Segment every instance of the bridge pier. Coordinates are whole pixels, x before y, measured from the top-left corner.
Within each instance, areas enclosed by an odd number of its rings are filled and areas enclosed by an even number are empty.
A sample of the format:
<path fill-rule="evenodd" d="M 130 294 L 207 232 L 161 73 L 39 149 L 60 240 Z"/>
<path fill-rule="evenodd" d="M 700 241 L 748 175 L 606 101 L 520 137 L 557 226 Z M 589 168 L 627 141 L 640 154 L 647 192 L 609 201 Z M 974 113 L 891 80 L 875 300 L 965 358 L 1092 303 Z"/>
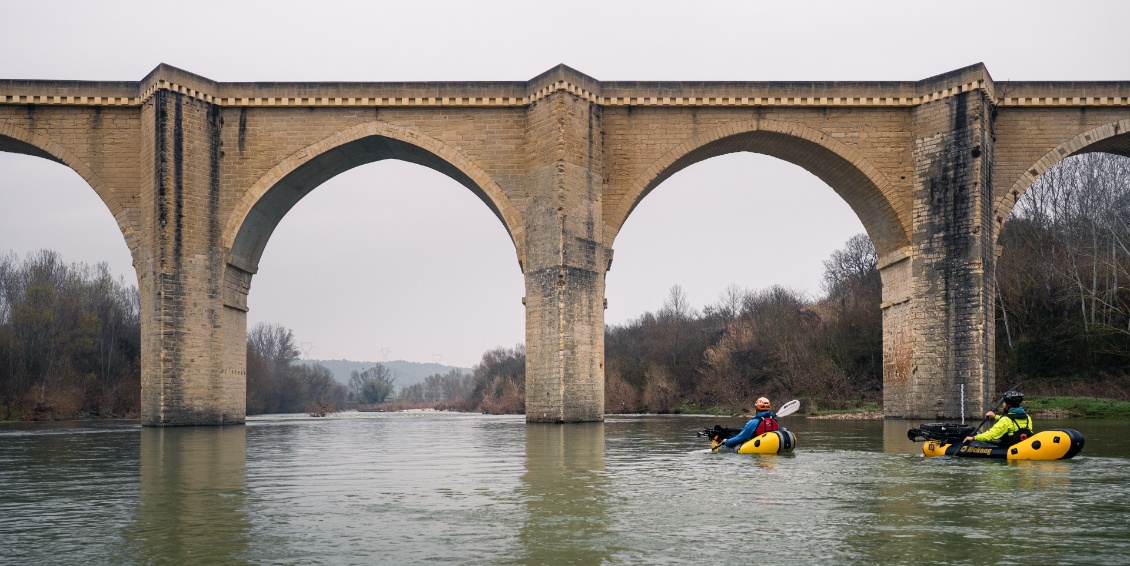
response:
<path fill-rule="evenodd" d="M 985 93 L 979 90 L 962 93 L 940 102 L 913 108 L 914 140 L 913 234 L 911 246 L 879 262 L 884 284 L 884 411 L 889 418 L 957 418 L 962 415 L 961 398 L 964 386 L 965 416 L 976 417 L 987 411 L 986 400 L 995 390 L 994 235 L 992 212 L 993 105 Z"/>
<path fill-rule="evenodd" d="M 607 252 L 602 240 L 602 158 L 600 108 L 571 94 L 558 92 L 532 105 L 528 111 L 532 165 L 527 180 L 534 196 L 526 215 L 526 255 L 524 267 L 526 294 L 526 422 L 566 422 L 603 421 L 604 412 L 604 295 Z"/>
<path fill-rule="evenodd" d="M 225 270 L 224 253 L 218 244 L 223 224 L 219 211 L 222 116 L 215 105 L 174 92 L 160 91 L 147 101 L 142 108 L 143 174 L 149 184 L 142 190 L 142 216 L 147 236 L 140 243 L 138 268 L 142 323 L 142 423 L 146 426 L 239 424 L 245 421 L 245 313 L 224 308 L 222 288 Z"/>

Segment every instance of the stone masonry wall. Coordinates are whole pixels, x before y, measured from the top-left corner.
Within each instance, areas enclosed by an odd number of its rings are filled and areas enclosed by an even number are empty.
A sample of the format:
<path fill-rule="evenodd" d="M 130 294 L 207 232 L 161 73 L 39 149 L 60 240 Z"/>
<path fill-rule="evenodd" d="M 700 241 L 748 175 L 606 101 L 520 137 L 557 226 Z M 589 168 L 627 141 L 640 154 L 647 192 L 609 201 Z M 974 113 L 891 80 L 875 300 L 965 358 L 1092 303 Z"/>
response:
<path fill-rule="evenodd" d="M 605 110 L 608 190 L 605 199 L 606 222 L 613 232 L 608 237 L 613 237 L 634 207 L 654 185 L 638 186 L 641 179 L 661 181 L 678 170 L 648 171 L 649 167 L 671 153 L 693 153 L 700 148 L 684 144 L 705 135 L 712 146 L 677 164 L 679 169 L 711 157 L 735 151 L 753 151 L 773 155 L 813 172 L 822 172 L 821 176 L 864 220 L 880 248 L 889 240 L 892 247 L 905 245 L 909 225 L 891 221 L 885 226 L 877 222 L 887 208 L 898 218 L 908 218 L 910 208 L 909 189 L 913 168 L 908 149 L 910 145 L 910 111 L 906 108 L 711 108 L 619 107 Z M 868 164 L 881 187 L 849 178 L 857 172 L 829 163 L 830 159 L 855 161 Z M 782 130 L 774 138 L 742 136 L 745 132 L 755 132 L 769 123 Z M 820 136 L 814 143 L 799 137 L 798 127 L 808 129 Z M 837 155 L 820 147 L 818 143 L 841 148 L 845 154 Z M 733 143 L 721 143 L 715 136 L 729 136 Z"/>
<path fill-rule="evenodd" d="M 913 239 L 911 324 L 914 342 L 909 381 L 885 380 L 884 411 L 892 417 L 952 417 L 960 414 L 960 388 L 963 384 L 973 415 L 982 411 L 986 392 L 992 389 L 991 367 L 986 364 L 990 342 L 985 336 L 993 327 L 991 296 L 984 292 L 987 260 L 991 269 L 993 235 L 983 227 L 992 193 L 983 169 L 991 167 L 989 147 L 992 139 L 985 132 L 991 110 L 982 93 L 972 92 L 915 108 L 915 141 L 916 180 Z"/>
<path fill-rule="evenodd" d="M 228 108 L 223 111 L 224 122 L 223 139 L 225 151 L 222 185 L 229 188 L 222 197 L 221 210 L 226 215 L 230 214 L 246 191 L 283 160 L 343 131 L 369 123 L 388 124 L 427 136 L 456 149 L 486 172 L 515 200 L 522 199 L 526 191 L 522 184 L 525 173 L 524 146 L 525 138 L 525 113 L 523 109 L 493 108 L 458 108 L 438 112 L 433 109 L 409 108 Z M 363 163 L 336 161 L 327 155 L 323 166 L 329 175 L 341 172 Z M 311 160 L 320 156 L 308 155 Z"/>
<path fill-rule="evenodd" d="M 1130 130 L 1126 109 L 1117 107 L 1081 108 L 1024 108 L 998 108 L 995 123 L 997 157 L 994 161 L 994 220 L 999 228 L 1007 218 L 1016 202 L 1037 177 L 1060 160 L 1075 153 L 1084 147 L 1121 138 Z M 1103 150 L 1130 157 L 1130 142 L 1124 142 L 1119 146 L 1107 147 Z"/>
<path fill-rule="evenodd" d="M 152 238 L 143 240 L 143 275 L 140 279 L 147 328 L 143 363 L 148 369 L 142 376 L 143 422 L 148 425 L 242 423 L 245 417 L 241 381 L 244 363 L 224 353 L 234 347 L 223 333 L 222 292 L 225 255 L 219 244 L 223 223 L 219 212 L 222 120 L 216 106 L 175 93 L 159 92 L 147 104 L 148 124 L 152 124 L 152 202 L 146 213 Z M 225 361 L 239 365 L 227 369 Z M 241 330 L 238 350 L 243 351 Z"/>
<path fill-rule="evenodd" d="M 69 107 L 36 105 L 18 106 L 0 104 L 0 150 L 39 156 L 61 163 L 78 173 L 100 197 L 117 222 L 136 262 L 136 241 L 141 172 L 138 157 L 141 150 L 141 116 L 137 108 L 99 107 Z"/>
<path fill-rule="evenodd" d="M 907 393 L 911 384 L 913 364 L 915 339 L 912 312 L 913 287 L 912 264 L 909 253 L 891 263 L 879 265 L 882 282 L 883 370 L 885 411 L 895 415 L 907 415 L 911 410 Z"/>
<path fill-rule="evenodd" d="M 602 155 L 600 111 L 588 102 L 563 93 L 540 101 L 529 109 L 528 185 L 534 196 L 526 204 L 526 253 L 527 369 L 526 408 L 528 422 L 569 422 L 603 420 L 603 309 L 605 260 L 601 233 Z"/>

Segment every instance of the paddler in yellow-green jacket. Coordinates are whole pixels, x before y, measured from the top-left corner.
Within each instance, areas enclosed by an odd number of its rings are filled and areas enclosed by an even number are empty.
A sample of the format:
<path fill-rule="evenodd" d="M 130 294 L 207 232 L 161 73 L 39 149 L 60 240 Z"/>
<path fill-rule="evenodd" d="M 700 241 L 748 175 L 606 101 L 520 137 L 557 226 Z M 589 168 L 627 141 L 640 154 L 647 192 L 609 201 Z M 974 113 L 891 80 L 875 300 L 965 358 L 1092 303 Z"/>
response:
<path fill-rule="evenodd" d="M 1010 446 L 1025 439 L 1035 433 L 1032 419 L 1020 405 L 1023 401 L 1023 394 L 1014 391 L 1006 393 L 1003 400 L 1007 411 L 999 416 L 992 411 L 986 412 L 986 418 L 996 419 L 995 424 L 988 430 L 974 436 L 969 436 L 964 439 L 965 443 L 974 441 L 992 443 L 1002 447 Z"/>

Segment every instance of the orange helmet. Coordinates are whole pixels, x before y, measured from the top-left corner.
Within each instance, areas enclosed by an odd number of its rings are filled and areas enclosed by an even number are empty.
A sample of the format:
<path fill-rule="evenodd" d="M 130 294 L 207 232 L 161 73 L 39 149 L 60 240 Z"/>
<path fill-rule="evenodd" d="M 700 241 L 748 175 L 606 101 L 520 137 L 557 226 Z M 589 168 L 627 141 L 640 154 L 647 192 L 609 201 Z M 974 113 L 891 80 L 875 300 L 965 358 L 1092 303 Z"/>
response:
<path fill-rule="evenodd" d="M 755 407 L 759 410 L 769 410 L 771 407 L 770 401 L 765 397 L 761 397 L 756 400 Z"/>

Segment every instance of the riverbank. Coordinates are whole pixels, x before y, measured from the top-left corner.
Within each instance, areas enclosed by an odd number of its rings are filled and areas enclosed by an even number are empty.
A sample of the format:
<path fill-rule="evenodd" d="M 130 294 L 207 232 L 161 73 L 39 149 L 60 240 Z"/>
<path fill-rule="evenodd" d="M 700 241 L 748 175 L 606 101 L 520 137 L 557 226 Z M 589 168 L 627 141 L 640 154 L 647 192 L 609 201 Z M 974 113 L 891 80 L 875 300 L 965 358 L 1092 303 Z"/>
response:
<path fill-rule="evenodd" d="M 1130 402 L 1115 399 L 1084 397 L 1041 397 L 1037 396 L 1026 401 L 1024 406 L 1037 418 L 1042 415 L 1046 418 L 1103 418 L 1130 419 Z"/>
<path fill-rule="evenodd" d="M 807 415 L 807 418 L 812 419 L 839 420 L 881 420 L 885 418 L 884 413 L 880 411 L 864 410 L 858 410 L 860 411 L 841 412 Z"/>
<path fill-rule="evenodd" d="M 1036 397 L 1027 398 L 1024 406 L 1035 419 L 1089 418 L 1130 420 L 1130 402 L 1115 399 L 1084 397 Z M 802 400 L 802 409 L 798 416 L 819 420 L 882 420 L 886 417 L 880 406 L 872 404 L 850 409 L 832 410 L 819 410 L 807 413 Z M 462 407 L 444 404 L 397 401 L 373 405 L 362 405 L 355 409 L 360 412 L 398 412 L 467 411 Z M 138 413 L 122 415 L 96 415 L 81 413 L 67 418 L 57 415 L 38 415 L 34 418 L 12 418 L 0 419 L 0 422 L 26 422 L 99 421 L 103 420 L 138 419 Z M 706 409 L 684 405 L 678 414 L 711 415 L 722 417 L 752 417 L 753 414 L 733 415 L 720 408 Z M 330 410 L 319 416 L 337 411 Z"/>

